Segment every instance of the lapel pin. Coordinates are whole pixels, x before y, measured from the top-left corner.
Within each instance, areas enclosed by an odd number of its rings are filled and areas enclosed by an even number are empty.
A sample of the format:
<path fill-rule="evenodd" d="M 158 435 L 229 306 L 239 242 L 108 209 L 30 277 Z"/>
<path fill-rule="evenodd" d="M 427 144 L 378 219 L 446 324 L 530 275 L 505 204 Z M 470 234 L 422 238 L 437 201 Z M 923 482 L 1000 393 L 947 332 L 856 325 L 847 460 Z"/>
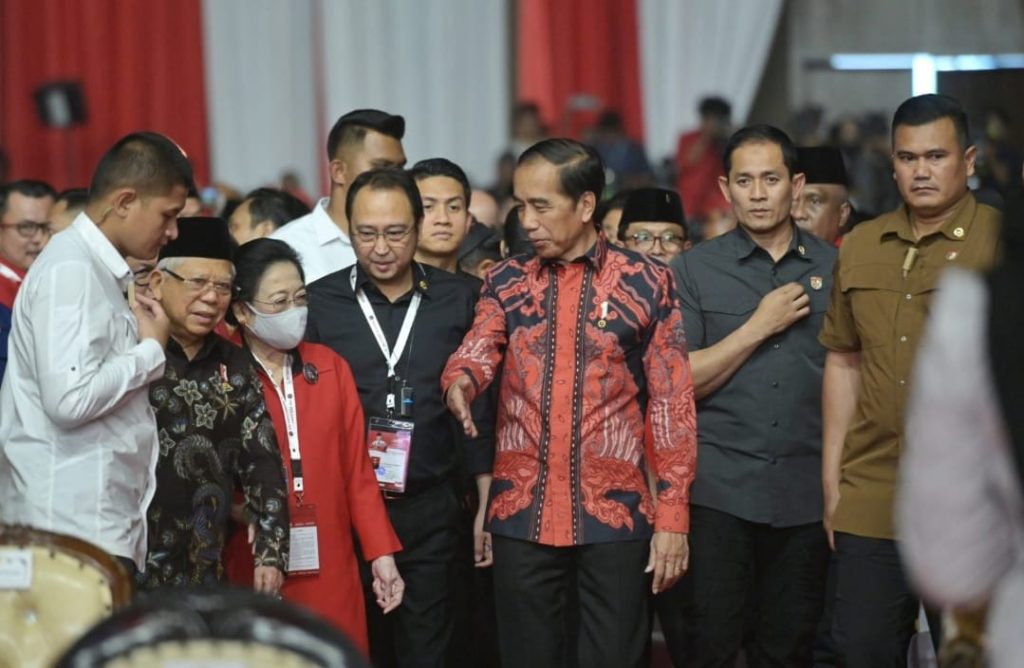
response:
<path fill-rule="evenodd" d="M 814 290 L 820 290 L 823 285 L 823 278 L 820 276 L 811 276 L 809 280 L 810 287 Z"/>
<path fill-rule="evenodd" d="M 317 367 L 312 363 L 308 362 L 303 365 L 303 376 L 308 384 L 316 384 L 318 380 L 319 376 Z"/>
<path fill-rule="evenodd" d="M 957 226 L 953 231 L 953 235 L 957 238 L 959 239 L 964 237 L 965 233 L 965 231 L 963 227 L 962 227 Z"/>
<path fill-rule="evenodd" d="M 952 261 L 956 259 L 958 255 L 958 251 L 950 251 L 946 253 L 945 257 L 947 261 Z"/>

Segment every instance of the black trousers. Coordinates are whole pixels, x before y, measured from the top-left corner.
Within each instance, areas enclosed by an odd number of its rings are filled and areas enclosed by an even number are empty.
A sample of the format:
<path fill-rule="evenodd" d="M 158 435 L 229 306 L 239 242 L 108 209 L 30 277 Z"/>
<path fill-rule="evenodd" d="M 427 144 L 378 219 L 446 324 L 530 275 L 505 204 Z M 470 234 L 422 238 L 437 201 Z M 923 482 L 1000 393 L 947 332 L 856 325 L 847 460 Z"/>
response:
<path fill-rule="evenodd" d="M 495 558 L 493 570 L 501 657 L 503 666 L 531 668 L 559 668 L 570 665 L 567 620 L 578 619 L 577 665 L 589 668 L 628 668 L 640 665 L 646 639 L 650 631 L 647 611 L 650 576 L 643 573 L 649 553 L 649 541 L 628 541 L 569 547 L 554 547 L 495 535 L 493 539 Z M 569 610 L 569 588 L 574 576 L 577 595 L 576 610 Z"/>
<path fill-rule="evenodd" d="M 822 612 L 828 551 L 827 542 L 821 523 L 779 528 L 750 522 L 706 507 L 691 506 L 691 516 L 689 572 L 665 597 L 658 610 L 674 665 L 690 667 L 732 667 L 742 646 L 746 651 L 747 665 L 753 668 L 765 666 L 809 666 L 816 627 Z"/>
<path fill-rule="evenodd" d="M 831 566 L 834 570 L 835 584 L 835 599 L 832 603 L 831 639 L 838 657 L 834 664 L 848 668 L 905 668 L 920 601 L 909 587 L 895 541 L 862 537 L 838 532 L 834 535 L 836 548 Z M 938 644 L 941 632 L 938 616 L 929 614 L 933 643 Z M 822 661 L 817 665 L 834 665 Z"/>
<path fill-rule="evenodd" d="M 452 640 L 454 621 L 454 590 L 460 511 L 454 488 L 451 484 L 442 484 L 411 498 L 386 501 L 389 518 L 402 544 L 402 551 L 395 554 L 397 567 L 405 583 L 405 591 L 401 607 L 383 616 L 372 591 L 372 578 L 367 563 L 362 565 L 371 658 L 372 664 L 378 668 L 394 667 L 438 667 L 448 665 L 447 658 Z"/>

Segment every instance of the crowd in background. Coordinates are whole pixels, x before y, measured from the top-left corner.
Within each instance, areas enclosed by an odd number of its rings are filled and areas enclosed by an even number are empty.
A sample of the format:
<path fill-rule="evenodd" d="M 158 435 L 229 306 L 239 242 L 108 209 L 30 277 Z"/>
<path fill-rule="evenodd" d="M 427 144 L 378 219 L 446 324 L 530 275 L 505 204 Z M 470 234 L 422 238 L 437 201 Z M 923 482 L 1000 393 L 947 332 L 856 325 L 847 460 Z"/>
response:
<path fill-rule="evenodd" d="M 934 576 L 967 579 L 976 562 L 954 565 L 931 557 L 947 523 L 931 507 L 946 486 L 974 480 L 957 523 L 976 529 L 960 543 L 968 554 L 1007 521 L 998 509 L 972 516 L 994 486 L 1019 514 L 1020 485 L 1004 465 L 971 472 L 939 466 L 928 457 L 980 414 L 943 413 L 947 376 L 984 367 L 984 308 L 967 327 L 953 316 L 959 302 L 936 297 L 946 330 L 924 333 L 942 267 L 962 268 L 960 291 L 984 303 L 1003 211 L 1022 196 L 1021 149 L 1008 143 L 1006 116 L 994 110 L 970 127 L 956 99 L 921 95 L 889 113 L 840 118 L 827 127 L 818 107 L 796 112 L 788 129 L 734 123 L 728 101 L 711 97 L 700 102 L 701 125 L 680 134 L 676 156 L 653 163 L 614 110 L 603 111 L 579 141 L 559 138 L 528 101 L 516 106 L 508 149 L 497 160 L 493 183 L 473 185 L 459 166 L 439 156 L 406 165 L 403 117 L 366 108 L 341 115 L 326 139 L 329 192 L 317 199 L 293 174 L 244 194 L 225 184 L 195 184 L 190 164 L 171 139 L 146 131 L 122 137 L 101 160 L 89 185 L 58 193 L 49 184 L 0 171 L 0 518 L 88 538 L 118 558 L 141 591 L 229 581 L 305 605 L 344 630 L 377 665 L 638 665 L 650 659 L 651 620 L 656 615 L 675 665 L 732 666 L 742 650 L 749 665 L 904 665 L 922 593 L 937 650 L 945 609 L 968 642 L 980 647 L 986 607 L 1007 615 L 995 581 L 976 578 L 962 591 Z M 978 438 L 999 462 L 1013 456 L 1000 427 L 1014 382 L 984 371 L 973 377 L 988 426 Z M 1011 545 L 979 556 L 986 569 L 1013 572 L 1018 556 Z M 999 616 L 992 658 L 1004 666 L 1017 648 Z M 957 360 L 946 338 L 970 342 L 980 359 Z M 898 499 L 904 449 L 918 466 Z M 913 371 L 918 346 L 935 361 Z"/>

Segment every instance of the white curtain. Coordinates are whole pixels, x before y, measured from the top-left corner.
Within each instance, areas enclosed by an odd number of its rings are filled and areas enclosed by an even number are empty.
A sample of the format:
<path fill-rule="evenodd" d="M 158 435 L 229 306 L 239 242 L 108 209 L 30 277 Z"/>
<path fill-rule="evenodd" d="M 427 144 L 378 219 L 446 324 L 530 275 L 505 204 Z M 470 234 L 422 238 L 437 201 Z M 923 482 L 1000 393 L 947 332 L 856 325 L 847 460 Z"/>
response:
<path fill-rule="evenodd" d="M 225 182 L 242 190 L 277 182 L 284 170 L 297 172 L 305 189 L 315 196 L 320 192 L 319 169 L 323 160 L 315 101 L 314 32 L 314 0 L 205 0 L 203 6 L 209 145 L 213 180 Z"/>
<path fill-rule="evenodd" d="M 645 132 L 648 151 L 654 159 L 674 154 L 679 134 L 696 126 L 699 119 L 697 108 L 700 98 L 709 95 L 720 95 L 731 102 L 734 123 L 741 124 L 745 121 L 757 91 L 782 9 L 782 0 L 641 0 L 638 5 Z"/>
<path fill-rule="evenodd" d="M 487 185 L 493 180 L 495 160 L 508 140 L 510 71 L 508 47 L 509 31 L 507 0 L 328 0 L 324 2 L 322 23 L 326 68 L 325 103 L 328 124 L 347 111 L 370 106 L 405 116 L 407 125 L 404 146 L 410 164 L 428 157 L 446 157 L 461 165 L 478 185 Z"/>

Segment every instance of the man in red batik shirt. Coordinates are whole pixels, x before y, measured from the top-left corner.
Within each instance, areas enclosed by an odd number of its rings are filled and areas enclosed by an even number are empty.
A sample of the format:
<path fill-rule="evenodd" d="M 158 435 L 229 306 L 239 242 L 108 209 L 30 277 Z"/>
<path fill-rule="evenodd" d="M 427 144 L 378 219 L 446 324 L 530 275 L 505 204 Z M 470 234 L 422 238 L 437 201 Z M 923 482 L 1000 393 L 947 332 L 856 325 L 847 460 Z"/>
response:
<path fill-rule="evenodd" d="M 496 437 L 497 449 L 487 517 L 494 544 L 494 576 L 502 664 L 538 668 L 565 664 L 567 635 L 579 638 L 578 659 L 583 666 L 636 666 L 648 635 L 648 573 L 653 573 L 652 591 L 668 589 L 686 571 L 689 488 L 696 466 L 695 408 L 682 319 L 670 269 L 638 253 L 610 246 L 596 228 L 592 215 L 605 180 L 601 160 L 592 148 L 567 139 L 551 139 L 536 144 L 521 155 L 514 176 L 514 194 L 522 223 L 537 255 L 513 257 L 489 271 L 477 306 L 474 324 L 447 365 L 442 380 L 448 405 L 469 435 L 476 432 L 467 405 L 502 371 Z M 648 460 L 652 463 L 657 500 L 647 481 Z M 579 620 L 579 633 L 566 633 L 567 619 Z M 567 610 L 566 598 L 580 610 Z M 565 596 L 572 585 L 577 594 Z"/>

